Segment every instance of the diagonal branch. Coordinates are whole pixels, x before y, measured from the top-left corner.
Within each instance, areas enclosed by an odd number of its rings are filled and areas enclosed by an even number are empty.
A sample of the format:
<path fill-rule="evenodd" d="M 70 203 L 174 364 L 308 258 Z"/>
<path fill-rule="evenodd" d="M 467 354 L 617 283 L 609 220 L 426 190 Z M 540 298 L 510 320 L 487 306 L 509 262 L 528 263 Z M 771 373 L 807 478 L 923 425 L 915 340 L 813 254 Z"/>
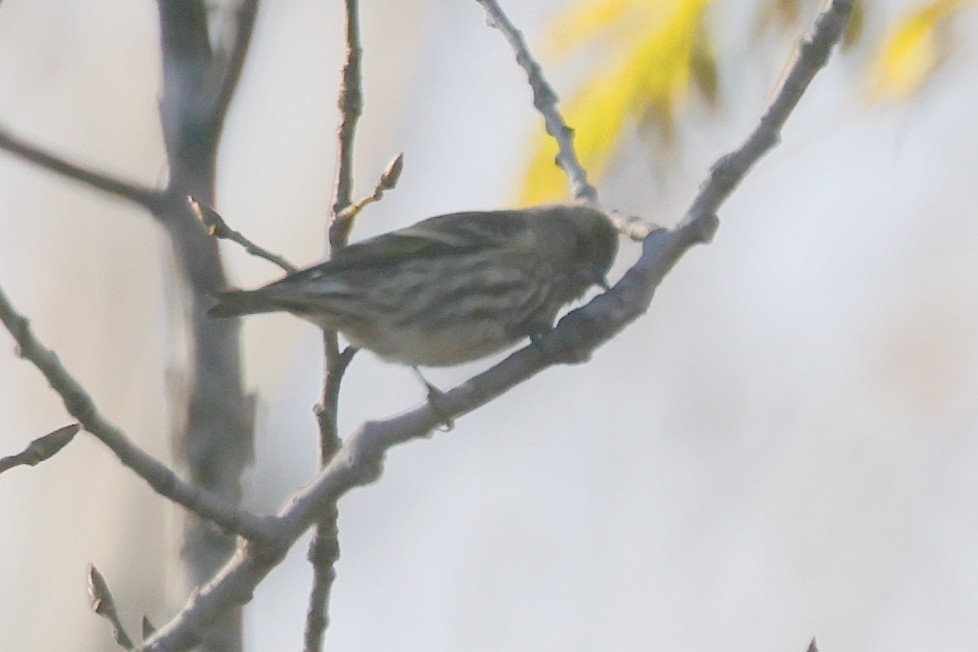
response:
<path fill-rule="evenodd" d="M 816 20 L 813 30 L 798 43 L 775 95 L 756 126 L 741 147 L 723 157 L 711 167 L 708 178 L 703 184 L 684 218 L 686 222 L 700 220 L 713 215 L 730 195 L 756 161 L 779 142 L 782 128 L 817 72 L 826 65 L 836 40 L 826 41 L 823 34 L 837 34 L 836 41 L 844 33 L 855 0 L 826 0 L 825 7 Z"/>
<path fill-rule="evenodd" d="M 155 210 L 163 200 L 163 192 L 102 173 L 96 172 L 68 161 L 16 137 L 0 126 L 0 150 L 5 150 L 45 169 L 73 180 L 132 202 L 150 211 Z"/>
<path fill-rule="evenodd" d="M 131 469 L 161 495 L 211 521 L 228 531 L 252 540 L 268 542 L 270 538 L 266 522 L 259 517 L 236 508 L 221 498 L 201 488 L 183 481 L 170 469 L 140 448 L 124 433 L 104 417 L 81 385 L 63 366 L 55 353 L 45 347 L 34 334 L 27 319 L 18 313 L 0 287 L 0 319 L 17 343 L 19 355 L 33 364 L 43 374 L 54 390 L 62 399 L 68 412 L 78 420 L 84 428 L 111 449 L 125 466 Z"/>
<path fill-rule="evenodd" d="M 244 248 L 246 252 L 256 257 L 261 258 L 279 267 L 287 273 L 298 272 L 298 268 L 279 255 L 273 253 L 250 240 L 240 232 L 231 228 L 219 213 L 205 203 L 198 201 L 192 197 L 188 199 L 191 210 L 204 226 L 210 235 L 219 239 L 226 239 L 239 245 Z"/>
<path fill-rule="evenodd" d="M 536 109 L 543 115 L 547 133 L 554 138 L 558 145 L 557 163 L 568 176 L 573 196 L 576 200 L 591 204 L 597 204 L 597 191 L 588 181 L 586 172 L 578 159 L 573 143 L 574 130 L 567 125 L 557 107 L 558 96 L 545 78 L 541 67 L 530 52 L 521 31 L 516 28 L 503 11 L 496 0 L 477 0 L 485 10 L 489 25 L 500 30 L 515 52 L 517 62 L 525 71 L 533 93 L 533 102 Z"/>
<path fill-rule="evenodd" d="M 598 347 L 647 310 L 656 289 L 676 262 L 695 244 L 709 241 L 718 225 L 715 212 L 753 164 L 769 147 L 756 144 L 772 143 L 799 96 L 825 62 L 833 46 L 839 41 L 852 9 L 853 0 L 832 0 L 826 5 L 759 124 L 741 147 L 721 159 L 708 176 L 682 223 L 674 229 L 657 229 L 644 238 L 642 256 L 612 289 L 562 318 L 555 329 L 541 340 L 542 346 L 528 346 L 440 397 L 437 411 L 427 404 L 392 419 L 366 422 L 345 440 L 341 448 L 306 487 L 293 494 L 273 522 L 279 541 L 294 541 L 322 518 L 322 513 L 353 487 L 369 484 L 380 476 L 384 456 L 391 447 L 427 435 L 448 417 L 456 417 L 476 409 L 551 365 L 539 351 L 575 352 L 578 359 Z M 278 559 L 256 546 L 246 546 L 171 620 L 140 648 L 152 652 L 183 649 L 195 641 L 201 628 L 224 612 L 244 602 Z"/>

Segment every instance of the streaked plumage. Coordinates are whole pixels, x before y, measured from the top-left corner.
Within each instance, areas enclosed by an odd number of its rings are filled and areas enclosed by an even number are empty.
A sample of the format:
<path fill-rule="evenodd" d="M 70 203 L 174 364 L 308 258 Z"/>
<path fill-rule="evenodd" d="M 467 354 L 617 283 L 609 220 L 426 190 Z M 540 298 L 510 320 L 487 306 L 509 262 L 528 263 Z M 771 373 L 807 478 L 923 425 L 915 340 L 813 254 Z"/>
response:
<path fill-rule="evenodd" d="M 350 245 L 336 252 L 332 259 L 255 290 L 223 292 L 209 314 L 220 317 L 285 310 L 325 328 L 339 330 L 354 346 L 369 349 L 386 359 L 414 366 L 450 366 L 490 355 L 526 337 L 549 330 L 561 306 L 580 297 L 592 284 L 601 284 L 617 252 L 618 234 L 603 213 L 584 206 L 547 206 L 521 210 L 455 213 L 426 219 L 414 225 Z"/>

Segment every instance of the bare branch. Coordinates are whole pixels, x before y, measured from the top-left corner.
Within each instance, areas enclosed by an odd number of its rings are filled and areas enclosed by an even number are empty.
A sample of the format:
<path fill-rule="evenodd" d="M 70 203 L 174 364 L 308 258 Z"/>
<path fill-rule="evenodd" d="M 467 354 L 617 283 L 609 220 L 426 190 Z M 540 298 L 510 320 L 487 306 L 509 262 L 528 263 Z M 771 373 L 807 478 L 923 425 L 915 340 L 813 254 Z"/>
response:
<path fill-rule="evenodd" d="M 116 178 L 106 174 L 93 171 L 68 161 L 31 144 L 17 138 L 5 129 L 0 127 L 0 149 L 10 152 L 42 168 L 81 183 L 95 189 L 103 191 L 134 203 L 152 212 L 163 201 L 163 193 L 155 189 L 141 186 L 132 182 Z"/>
<path fill-rule="evenodd" d="M 111 624 L 115 641 L 122 649 L 131 650 L 135 647 L 127 634 L 118 615 L 114 600 L 104 578 L 93 564 L 88 565 L 88 591 L 93 611 L 107 620 Z"/>
<path fill-rule="evenodd" d="M 230 228 L 221 216 L 211 207 L 190 197 L 188 199 L 191 209 L 203 224 L 211 236 L 221 239 L 227 239 L 243 247 L 247 253 L 266 260 L 276 265 L 288 273 L 296 272 L 298 268 L 290 263 L 282 257 L 267 250 L 254 243 L 239 232 Z"/>
<path fill-rule="evenodd" d="M 218 106 L 226 108 L 236 84 L 225 76 L 227 62 L 211 47 L 207 0 L 157 0 L 163 79 L 159 110 L 169 167 L 168 202 L 160 214 L 172 244 L 186 295 L 179 298 L 187 309 L 190 359 L 185 370 L 185 395 L 179 429 L 173 436 L 177 458 L 187 467 L 188 481 L 213 493 L 229 505 L 238 506 L 242 493 L 241 478 L 253 459 L 254 400 L 244 392 L 238 322 L 208 319 L 213 293 L 225 289 L 227 284 L 217 241 L 208 235 L 186 200 L 188 195 L 213 206 L 217 155 L 223 121 Z M 187 582 L 197 586 L 209 580 L 236 548 L 235 538 L 227 533 L 215 533 L 212 525 L 192 512 L 184 522 L 181 555 Z M 201 632 L 202 650 L 232 652 L 243 648 L 241 613 L 228 613 Z M 222 83 L 227 97 L 217 101 Z M 247 29 L 234 35 L 237 40 L 247 35 Z"/>
<path fill-rule="evenodd" d="M 781 129 L 817 72 L 826 65 L 833 47 L 843 34 L 853 7 L 853 0 L 826 0 L 825 7 L 817 19 L 813 30 L 798 44 L 774 97 L 755 128 L 741 147 L 723 157 L 711 167 L 708 178 L 701 187 L 685 217 L 687 222 L 703 219 L 715 214 L 757 160 L 779 142 Z"/>
<path fill-rule="evenodd" d="M 293 541 L 310 527 L 321 522 L 323 511 L 332 509 L 340 497 L 354 487 L 370 483 L 380 476 L 384 456 L 391 447 L 428 434 L 446 419 L 470 412 L 553 364 L 541 351 L 557 351 L 562 359 L 582 359 L 647 310 L 656 287 L 689 247 L 710 240 L 718 224 L 714 211 L 737 185 L 714 173 L 709 176 L 683 223 L 674 229 L 655 229 L 643 240 L 643 252 L 637 263 L 607 292 L 562 318 L 554 330 L 541 339 L 542 346 L 532 345 L 513 353 L 499 364 L 440 396 L 438 410 L 427 404 L 388 420 L 366 422 L 346 439 L 339 450 L 308 485 L 294 494 L 273 521 L 278 541 Z M 195 641 L 198 630 L 220 614 L 248 600 L 254 588 L 278 560 L 257 546 L 245 546 L 173 619 L 144 644 L 145 651 L 180 650 Z M 793 107 L 787 99 L 805 87 L 824 62 L 824 57 L 839 40 L 852 8 L 852 0 L 835 0 L 828 3 L 781 86 L 777 90 L 771 107 Z M 766 149 L 751 147 L 753 134 L 743 147 L 720 160 L 737 160 L 748 168 Z M 765 129 L 774 111 L 769 109 L 759 129 Z M 699 200 L 703 196 L 720 198 L 711 204 Z M 713 208 L 693 212 L 700 205 Z"/>
<path fill-rule="evenodd" d="M 32 441 L 26 449 L 20 453 L 0 459 L 0 473 L 20 465 L 34 466 L 48 459 L 53 456 L 68 444 L 81 429 L 81 424 L 75 423 L 58 429 Z"/>
<path fill-rule="evenodd" d="M 503 11 L 496 0 L 477 0 L 485 9 L 488 24 L 500 30 L 516 54 L 517 63 L 525 70 L 532 90 L 534 107 L 543 115 L 547 133 L 554 138 L 558 145 L 558 152 L 556 163 L 562 168 L 569 178 L 572 194 L 575 200 L 594 205 L 597 201 L 597 192 L 587 179 L 587 174 L 578 159 L 573 143 L 574 130 L 566 124 L 557 107 L 558 97 L 546 79 L 539 64 L 531 54 L 521 31 L 516 28 Z"/>
<path fill-rule="evenodd" d="M 353 157 L 357 123 L 363 111 L 361 67 L 362 49 L 360 41 L 358 0 L 345 0 L 345 31 L 346 49 L 338 100 L 341 116 L 338 131 L 337 166 L 332 208 L 332 215 L 327 232 L 331 255 L 347 244 L 356 212 L 345 214 L 352 201 L 353 185 Z M 336 576 L 334 566 L 340 555 L 337 524 L 338 512 L 334 501 L 322 510 L 308 553 L 313 570 L 313 585 L 310 596 L 304 633 L 304 652 L 315 652 L 322 649 L 324 633 L 328 623 L 329 596 Z M 324 354 L 324 381 L 321 401 L 315 409 L 320 431 L 319 444 L 321 465 L 327 465 L 341 444 L 337 429 L 340 389 L 345 371 L 355 352 L 351 348 L 341 353 L 336 332 L 327 330 L 323 332 Z M 395 181 L 400 168 L 395 161 L 390 177 Z"/>
<path fill-rule="evenodd" d="M 345 207 L 337 217 L 337 220 L 352 221 L 366 206 L 381 200 L 385 192 L 395 188 L 403 169 L 404 152 L 395 157 L 380 176 L 372 193 Z"/>
<path fill-rule="evenodd" d="M 323 511 L 323 516 L 317 526 L 308 550 L 307 557 L 313 567 L 313 585 L 309 596 L 304 633 L 303 652 L 316 652 L 322 649 L 325 631 L 329 623 L 329 601 L 333 584 L 336 578 L 335 564 L 340 554 L 338 538 L 338 511 L 335 502 Z"/>
<path fill-rule="evenodd" d="M 210 110 L 213 123 L 212 130 L 217 134 L 221 133 L 231 101 L 237 88 L 250 46 L 259 4 L 258 0 L 242 0 L 236 11 L 235 28 L 233 43 L 228 54 L 222 76 L 215 95 L 214 105 Z"/>
<path fill-rule="evenodd" d="M 352 201 L 354 142 L 357 124 L 363 110 L 361 70 L 362 48 L 360 42 L 358 0 L 345 0 L 346 16 L 346 56 L 343 68 L 338 104 L 341 114 L 341 120 L 338 130 L 338 161 L 332 210 L 333 218 L 329 230 L 329 242 L 332 247 L 337 248 L 345 245 L 348 240 L 351 224 L 349 220 L 339 219 L 343 211 Z"/>
<path fill-rule="evenodd" d="M 28 320 L 17 312 L 0 287 L 0 319 L 17 342 L 19 355 L 32 363 L 40 370 L 56 393 L 61 397 L 68 412 L 80 422 L 86 431 L 94 435 L 114 452 L 121 462 L 149 484 L 157 493 L 185 507 L 201 517 L 210 520 L 226 530 L 255 541 L 268 541 L 270 537 L 265 521 L 245 511 L 237 509 L 219 497 L 199 487 L 182 481 L 174 472 L 140 448 L 125 434 L 101 415 L 91 398 L 80 384 L 62 365 L 54 352 L 44 347 L 31 330 Z"/>

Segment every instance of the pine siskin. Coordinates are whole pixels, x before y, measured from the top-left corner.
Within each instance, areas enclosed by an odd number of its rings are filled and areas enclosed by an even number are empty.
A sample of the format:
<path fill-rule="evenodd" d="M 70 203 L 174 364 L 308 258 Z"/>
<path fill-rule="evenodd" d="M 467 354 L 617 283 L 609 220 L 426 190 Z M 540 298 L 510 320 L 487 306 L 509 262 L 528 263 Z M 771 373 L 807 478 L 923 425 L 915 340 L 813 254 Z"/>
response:
<path fill-rule="evenodd" d="M 485 357 L 519 341 L 548 331 L 562 305 L 581 297 L 592 284 L 607 288 L 605 276 L 617 252 L 618 234 L 605 215 L 590 207 L 553 205 L 520 210 L 457 213 L 440 216 L 342 248 L 327 262 L 299 271 L 259 289 L 223 292 L 208 315 L 224 317 L 285 310 L 325 328 L 340 331 L 354 347 L 369 349 L 387 360 L 414 366 L 450 366 Z"/>

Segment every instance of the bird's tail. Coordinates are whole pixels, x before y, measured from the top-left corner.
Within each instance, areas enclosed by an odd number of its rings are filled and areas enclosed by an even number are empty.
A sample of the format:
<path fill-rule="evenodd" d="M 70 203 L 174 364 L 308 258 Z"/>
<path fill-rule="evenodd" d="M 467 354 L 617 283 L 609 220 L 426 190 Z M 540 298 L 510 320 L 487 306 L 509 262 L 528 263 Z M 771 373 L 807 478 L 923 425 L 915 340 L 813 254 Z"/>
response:
<path fill-rule="evenodd" d="M 230 317 L 282 310 L 282 306 L 270 300 L 261 291 L 235 290 L 215 294 L 216 303 L 208 311 L 208 317 Z"/>

